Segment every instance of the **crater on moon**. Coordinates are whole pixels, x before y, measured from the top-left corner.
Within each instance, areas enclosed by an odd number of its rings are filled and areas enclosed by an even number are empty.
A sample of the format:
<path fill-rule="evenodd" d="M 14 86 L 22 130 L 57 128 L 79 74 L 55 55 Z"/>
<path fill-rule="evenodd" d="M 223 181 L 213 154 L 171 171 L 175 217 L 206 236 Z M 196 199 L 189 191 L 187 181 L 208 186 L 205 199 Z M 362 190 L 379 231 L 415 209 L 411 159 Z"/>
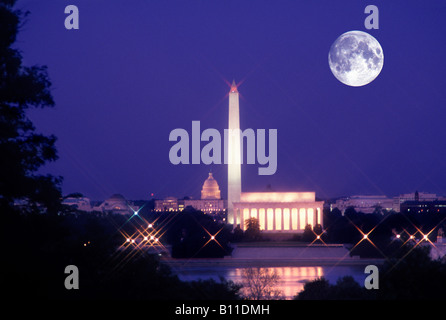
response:
<path fill-rule="evenodd" d="M 374 80 L 379 74 L 383 68 L 384 56 L 382 48 L 378 41 L 374 37 L 367 33 L 360 31 L 350 31 L 340 35 L 331 46 L 328 57 L 330 69 L 336 78 L 343 83 L 350 86 L 363 86 Z"/>

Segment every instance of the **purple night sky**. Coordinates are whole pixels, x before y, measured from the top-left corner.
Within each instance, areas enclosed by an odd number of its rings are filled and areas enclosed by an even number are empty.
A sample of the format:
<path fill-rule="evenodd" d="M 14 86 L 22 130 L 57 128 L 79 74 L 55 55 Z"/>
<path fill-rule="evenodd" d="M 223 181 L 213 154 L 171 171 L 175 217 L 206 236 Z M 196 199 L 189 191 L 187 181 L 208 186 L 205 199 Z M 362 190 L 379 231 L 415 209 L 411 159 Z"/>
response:
<path fill-rule="evenodd" d="M 239 82 L 241 128 L 278 129 L 278 169 L 274 176 L 257 176 L 258 164 L 242 166 L 242 191 L 263 191 L 269 183 L 277 191 L 316 191 L 317 197 L 324 198 L 358 194 L 383 194 L 392 196 L 417 190 L 446 196 L 446 22 L 446 1 L 254 1 L 212 0 L 200 1 L 112 0 L 88 0 L 52 1 L 20 0 L 16 8 L 31 11 L 15 45 L 22 50 L 25 65 L 40 64 L 48 66 L 56 108 L 29 112 L 39 132 L 56 135 L 59 160 L 45 167 L 43 171 L 64 177 L 63 193 L 79 192 L 96 201 L 119 192 L 129 199 L 149 199 L 152 192 L 157 199 L 167 196 L 198 196 L 208 172 L 212 170 L 226 199 L 227 165 L 172 165 L 169 160 L 169 133 L 176 128 L 183 128 L 190 132 L 192 120 L 201 120 L 201 129 L 216 128 L 221 132 L 227 127 L 229 82 Z M 350 30 L 361 30 L 369 33 L 379 41 L 384 51 L 384 68 L 376 80 L 363 87 L 349 87 L 338 81 L 328 67 L 329 48 L 339 35 Z M 70 4 L 78 5 L 80 15 L 80 30 L 66 30 L 64 8 Z M 369 3 L 379 7 L 379 30 L 366 30 L 364 9 Z"/>

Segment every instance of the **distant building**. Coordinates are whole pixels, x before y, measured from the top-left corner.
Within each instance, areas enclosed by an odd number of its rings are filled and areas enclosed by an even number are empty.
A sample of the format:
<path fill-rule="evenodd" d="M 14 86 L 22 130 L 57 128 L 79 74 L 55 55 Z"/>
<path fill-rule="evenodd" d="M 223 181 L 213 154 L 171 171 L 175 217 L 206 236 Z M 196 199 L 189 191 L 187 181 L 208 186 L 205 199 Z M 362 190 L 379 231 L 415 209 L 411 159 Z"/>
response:
<path fill-rule="evenodd" d="M 93 210 L 93 208 L 91 204 L 90 199 L 85 197 L 66 197 L 62 202 L 62 204 L 66 205 L 78 210 L 89 212 Z"/>
<path fill-rule="evenodd" d="M 167 198 L 160 200 L 155 200 L 155 211 L 182 211 L 184 208 L 184 200 L 178 200 L 177 198 L 173 197 L 167 197 Z"/>
<path fill-rule="evenodd" d="M 432 201 L 417 201 L 413 200 L 415 201 L 406 201 L 401 204 L 401 212 L 404 213 L 418 213 L 422 214 L 427 213 L 442 213 L 440 214 L 446 213 L 446 201 L 440 201 L 436 200 Z"/>
<path fill-rule="evenodd" d="M 346 209 L 350 207 L 354 208 L 358 212 L 369 213 L 373 213 L 376 209 L 382 210 L 384 209 L 388 211 L 392 210 L 399 211 L 399 204 L 397 209 L 394 205 L 394 199 L 387 197 L 383 195 L 357 195 L 340 199 L 339 198 L 333 206 L 339 209 L 343 214 Z"/>
<path fill-rule="evenodd" d="M 201 199 L 178 199 L 173 197 L 169 197 L 161 200 L 155 200 L 155 211 L 183 211 L 186 207 L 190 206 L 197 210 L 210 214 L 222 212 L 225 210 L 225 201 L 221 199 L 221 193 L 217 182 L 210 172 L 208 178 L 204 181 L 201 192 Z"/>
<path fill-rule="evenodd" d="M 136 206 L 131 202 L 126 200 L 122 195 L 118 194 L 114 194 L 109 198 L 107 199 L 98 206 L 93 208 L 94 211 L 98 211 L 106 213 L 121 214 L 125 215 L 126 214 L 134 214 L 140 207 Z"/>
<path fill-rule="evenodd" d="M 437 196 L 436 194 L 432 194 L 423 192 L 421 192 L 415 191 L 417 192 L 407 194 L 403 194 L 397 197 L 393 198 L 394 200 L 394 207 L 396 207 L 399 209 L 396 211 L 400 212 L 401 210 L 401 204 L 407 201 L 431 201 L 442 200 L 441 197 Z"/>
<path fill-rule="evenodd" d="M 446 199 L 440 197 L 435 194 L 421 192 L 415 191 L 417 192 L 406 194 L 402 194 L 396 197 L 390 198 L 383 195 L 357 195 L 343 198 L 336 200 L 336 203 L 332 204 L 331 209 L 338 208 L 343 214 L 347 208 L 352 207 L 358 212 L 369 213 L 373 213 L 377 209 L 390 211 L 391 210 L 398 212 L 402 212 L 402 204 L 409 201 L 420 201 L 429 202 L 446 200 Z"/>

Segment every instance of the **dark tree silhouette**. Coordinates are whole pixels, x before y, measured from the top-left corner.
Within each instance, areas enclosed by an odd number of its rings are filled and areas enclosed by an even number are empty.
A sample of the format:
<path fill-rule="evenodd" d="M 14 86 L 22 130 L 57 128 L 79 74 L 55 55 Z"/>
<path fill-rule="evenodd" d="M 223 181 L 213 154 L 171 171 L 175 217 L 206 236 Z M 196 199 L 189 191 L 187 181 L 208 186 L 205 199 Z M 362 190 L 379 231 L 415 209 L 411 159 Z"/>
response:
<path fill-rule="evenodd" d="M 371 292 L 362 287 L 350 276 L 345 276 L 338 279 L 335 285 L 329 283 L 328 280 L 322 277 L 305 284 L 304 289 L 293 298 L 296 300 L 368 300 L 374 298 L 373 292 Z"/>
<path fill-rule="evenodd" d="M 47 136 L 37 133 L 32 121 L 26 116 L 26 111 L 31 108 L 42 108 L 55 106 L 50 90 L 51 85 L 45 66 L 22 66 L 22 53 L 13 47 L 15 41 L 23 20 L 27 13 L 14 9 L 15 0 L 0 0 L 0 156 L 0 208 L 11 207 L 15 199 L 27 200 L 31 204 L 41 204 L 50 212 L 57 210 L 57 201 L 60 197 L 59 185 L 62 178 L 46 175 L 37 174 L 38 169 L 47 162 L 57 160 L 56 150 L 54 145 L 56 140 L 55 135 Z"/>
<path fill-rule="evenodd" d="M 261 235 L 259 219 L 255 218 L 252 217 L 245 220 L 246 229 L 244 234 L 245 238 L 245 240 L 250 241 L 256 241 L 261 239 Z"/>
<path fill-rule="evenodd" d="M 310 242 L 314 241 L 316 237 L 315 233 L 314 233 L 311 225 L 309 224 L 307 224 L 304 229 L 304 231 L 302 237 L 302 241 L 306 242 Z"/>

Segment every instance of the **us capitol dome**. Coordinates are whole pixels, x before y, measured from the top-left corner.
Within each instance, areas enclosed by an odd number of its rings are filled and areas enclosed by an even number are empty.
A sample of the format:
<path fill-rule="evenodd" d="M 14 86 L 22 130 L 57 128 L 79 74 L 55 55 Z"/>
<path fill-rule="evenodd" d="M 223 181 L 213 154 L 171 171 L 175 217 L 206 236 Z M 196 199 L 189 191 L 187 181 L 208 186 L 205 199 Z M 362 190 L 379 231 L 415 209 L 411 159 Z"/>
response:
<path fill-rule="evenodd" d="M 202 186 L 201 193 L 201 199 L 191 199 L 189 198 L 179 199 L 172 197 L 168 197 L 164 199 L 160 200 L 155 200 L 155 211 L 181 211 L 189 206 L 201 211 L 207 214 L 215 214 L 219 213 L 224 212 L 226 208 L 225 201 L 221 199 L 221 194 L 219 186 L 217 182 L 212 173 L 209 173 L 207 178 L 204 182 Z"/>
<path fill-rule="evenodd" d="M 221 198 L 219 186 L 217 182 L 214 178 L 211 172 L 209 174 L 208 178 L 204 181 L 203 186 L 201 192 L 201 198 L 202 200 L 211 199 L 219 199 Z"/>

